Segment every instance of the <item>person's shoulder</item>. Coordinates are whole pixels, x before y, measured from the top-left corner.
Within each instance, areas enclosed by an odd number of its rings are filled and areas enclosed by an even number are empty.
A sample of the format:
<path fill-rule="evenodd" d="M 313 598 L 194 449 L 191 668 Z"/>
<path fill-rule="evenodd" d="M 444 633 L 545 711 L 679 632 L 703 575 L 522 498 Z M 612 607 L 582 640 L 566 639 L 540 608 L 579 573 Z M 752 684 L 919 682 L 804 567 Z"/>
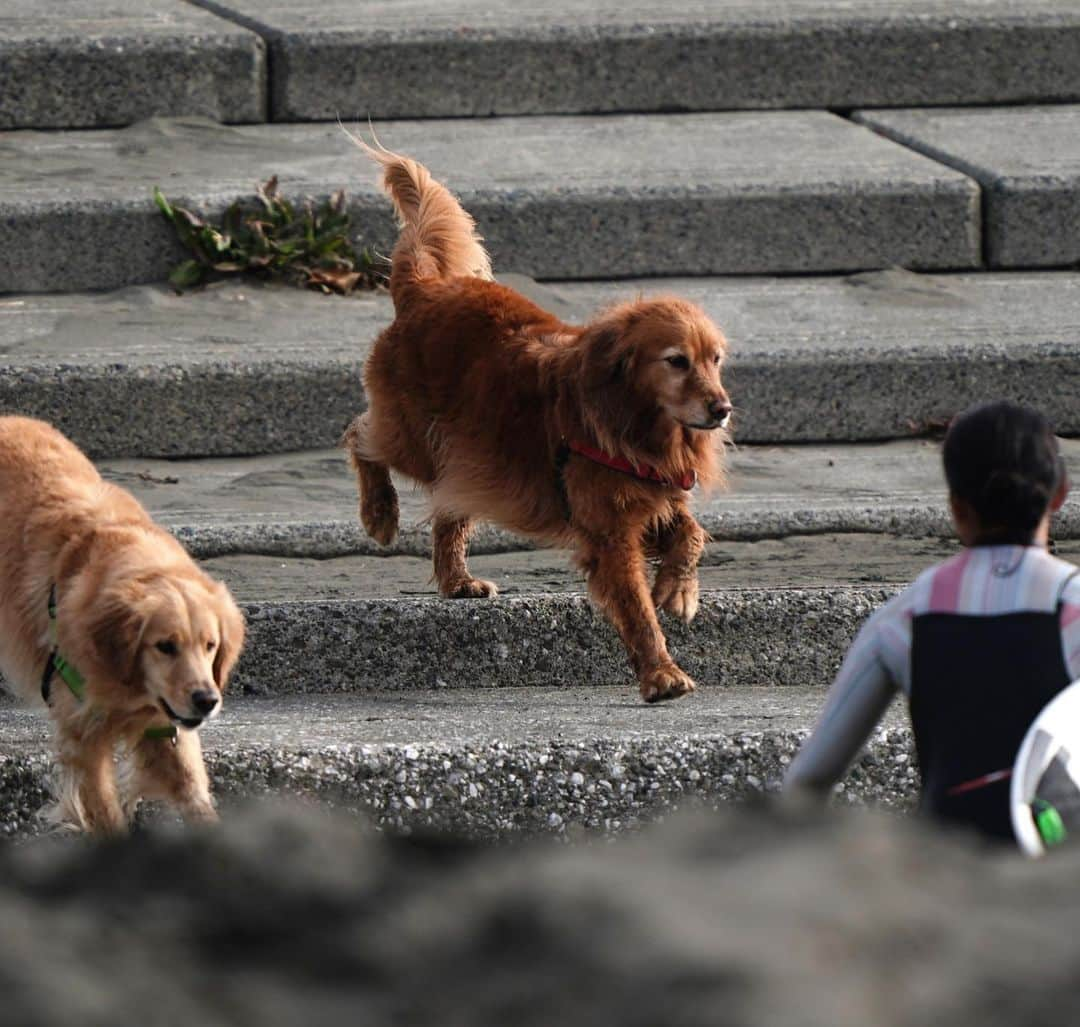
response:
<path fill-rule="evenodd" d="M 1059 598 L 1063 602 L 1080 607 L 1080 568 L 1068 561 L 1053 557 L 1049 557 L 1053 562 L 1060 578 Z"/>
<path fill-rule="evenodd" d="M 950 606 L 955 602 L 955 594 L 959 592 L 960 584 L 970 561 L 971 553 L 970 549 L 963 549 L 950 557 L 923 570 L 898 598 L 906 608 L 913 612 L 927 612 L 936 604 Z"/>

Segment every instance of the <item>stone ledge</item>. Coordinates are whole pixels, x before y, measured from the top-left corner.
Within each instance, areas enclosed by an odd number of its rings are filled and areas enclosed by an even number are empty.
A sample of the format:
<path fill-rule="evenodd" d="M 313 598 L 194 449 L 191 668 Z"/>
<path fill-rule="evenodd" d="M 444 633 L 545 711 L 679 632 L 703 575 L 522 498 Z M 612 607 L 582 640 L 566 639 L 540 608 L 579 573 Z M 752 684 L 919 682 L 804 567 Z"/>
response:
<path fill-rule="evenodd" d="M 458 195 L 477 220 L 498 268 L 518 270 L 540 278 L 596 278 L 646 275 L 815 272 L 903 266 L 929 270 L 979 266 L 979 188 L 969 179 L 830 113 L 810 111 L 639 116 L 478 119 L 386 123 L 378 129 L 385 145 L 421 160 Z M 325 196 L 348 184 L 354 223 L 374 250 L 389 253 L 396 233 L 389 203 L 374 185 L 375 172 L 336 125 L 222 126 L 197 119 L 155 120 L 120 131 L 11 134 L 0 167 L 0 289 L 11 292 L 105 289 L 164 279 L 182 253 L 150 194 L 159 185 L 171 201 L 213 215 L 276 173 L 285 196 Z"/>
<path fill-rule="evenodd" d="M 1009 2 L 895 4 L 884 0 L 808 3 L 785 0 L 765 5 L 732 0 L 710 3 L 682 0 L 664 5 L 606 0 L 584 6 L 565 0 L 526 5 L 478 3 L 474 0 L 422 0 L 408 5 L 337 0 L 201 0 L 202 4 L 258 31 L 267 41 L 272 57 L 273 118 L 281 121 L 554 113 L 757 108 L 976 104 L 1080 99 L 1080 14 L 1048 0 L 1030 0 L 1019 10 Z"/>
<path fill-rule="evenodd" d="M 716 689 L 661 709 L 629 706 L 620 690 L 588 689 L 416 693 L 402 698 L 371 696 L 227 701 L 222 717 L 201 731 L 215 790 L 224 805 L 264 793 L 311 798 L 370 813 L 380 825 L 405 830 L 437 828 L 472 837 L 496 838 L 535 833 L 574 833 L 586 828 L 612 834 L 696 803 L 722 803 L 778 790 L 786 766 L 815 717 L 821 694 Z M 0 759 L 0 833 L 23 834 L 35 830 L 35 814 L 46 801 L 47 725 L 42 715 L 0 708 L 0 733 L 6 752 Z M 899 705 L 888 717 L 841 787 L 843 801 L 910 808 L 917 784 L 910 737 Z"/>
<path fill-rule="evenodd" d="M 251 31 L 178 0 L 93 0 L 77 3 L 42 3 L 35 0 L 6 0 L 0 15 L 0 129 L 102 128 L 129 124 L 153 116 L 197 115 L 228 122 L 257 122 L 266 120 L 268 63 L 263 40 Z"/>
<path fill-rule="evenodd" d="M 1080 105 L 1046 107 L 1024 106 L 985 110 L 943 109 L 856 112 L 855 120 L 906 146 L 959 170 L 980 182 L 983 190 L 985 247 L 988 266 L 996 268 L 1062 267 L 1080 262 Z"/>
<path fill-rule="evenodd" d="M 991 395 L 1040 406 L 1063 435 L 1080 433 L 1080 278 L 1070 273 L 933 275 L 888 271 L 840 278 L 638 280 L 623 282 L 537 284 L 519 276 L 506 277 L 571 323 L 589 318 L 600 306 L 641 293 L 675 292 L 703 305 L 728 335 L 731 345 L 727 381 L 736 406 L 735 437 L 741 443 L 875 440 L 908 436 Z M 344 300 L 279 288 L 229 283 L 179 297 L 160 287 L 132 288 L 104 294 L 25 295 L 0 299 L 0 412 L 18 412 L 49 419 L 97 457 L 232 455 L 334 447 L 343 429 L 364 405 L 359 371 L 375 336 L 391 319 L 389 297 L 377 293 Z"/>

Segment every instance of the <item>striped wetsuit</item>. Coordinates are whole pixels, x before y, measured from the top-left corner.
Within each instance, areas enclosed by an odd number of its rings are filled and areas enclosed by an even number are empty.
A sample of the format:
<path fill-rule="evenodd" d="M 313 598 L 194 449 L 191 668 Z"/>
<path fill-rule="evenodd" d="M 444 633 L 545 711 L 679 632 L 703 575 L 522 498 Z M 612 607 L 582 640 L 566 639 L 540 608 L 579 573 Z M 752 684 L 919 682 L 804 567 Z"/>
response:
<path fill-rule="evenodd" d="M 1080 677 L 1080 576 L 1075 566 L 1050 556 L 1042 547 L 1005 545 L 972 547 L 926 572 L 871 617 L 860 631 L 829 693 L 819 723 L 789 769 L 785 786 L 827 789 L 844 774 L 899 689 L 908 699 L 921 771 L 923 808 L 936 816 L 976 826 L 989 835 L 1011 838 L 1008 814 L 1008 774 L 1026 729 L 1042 707 L 1069 682 Z"/>

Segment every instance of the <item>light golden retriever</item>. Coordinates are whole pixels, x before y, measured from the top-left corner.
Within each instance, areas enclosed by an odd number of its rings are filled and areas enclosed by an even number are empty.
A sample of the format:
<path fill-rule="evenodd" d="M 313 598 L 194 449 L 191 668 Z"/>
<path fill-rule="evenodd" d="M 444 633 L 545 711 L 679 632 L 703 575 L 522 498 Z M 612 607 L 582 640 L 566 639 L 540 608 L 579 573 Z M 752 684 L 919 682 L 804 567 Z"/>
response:
<path fill-rule="evenodd" d="M 707 537 L 688 510 L 689 489 L 696 483 L 715 485 L 722 479 L 721 442 L 732 408 L 720 377 L 727 342 L 698 306 L 671 296 L 616 305 L 585 326 L 569 326 L 510 288 L 495 283 L 473 221 L 450 193 L 417 161 L 359 143 L 383 168 L 383 182 L 403 224 L 392 258 L 390 288 L 397 318 L 375 343 L 363 373 L 368 405 L 342 438 L 358 478 L 361 523 L 375 540 L 388 545 L 398 530 L 398 502 L 389 474 L 392 468 L 424 485 L 432 496 L 434 573 L 442 596 L 489 597 L 496 586 L 471 576 L 465 562 L 473 518 L 483 518 L 552 544 L 573 546 L 593 598 L 615 625 L 628 651 L 645 702 L 676 698 L 694 689 L 693 681 L 671 659 L 657 618 L 658 607 L 690 622 L 698 609 L 697 565 Z M 660 561 L 651 593 L 645 573 L 649 555 Z"/>
<path fill-rule="evenodd" d="M 121 832 L 140 797 L 170 801 L 191 821 L 216 819 L 196 728 L 221 709 L 222 691 L 243 644 L 244 620 L 226 587 L 204 574 L 175 539 L 156 525 L 130 493 L 103 481 L 92 464 L 69 440 L 45 422 L 7 415 L 0 418 L 0 667 L 8 684 L 25 700 L 45 699 L 54 722 L 58 760 L 56 804 L 50 814 L 56 823 L 102 833 Z M 122 760 L 118 784 L 115 757 L 118 750 Z"/>

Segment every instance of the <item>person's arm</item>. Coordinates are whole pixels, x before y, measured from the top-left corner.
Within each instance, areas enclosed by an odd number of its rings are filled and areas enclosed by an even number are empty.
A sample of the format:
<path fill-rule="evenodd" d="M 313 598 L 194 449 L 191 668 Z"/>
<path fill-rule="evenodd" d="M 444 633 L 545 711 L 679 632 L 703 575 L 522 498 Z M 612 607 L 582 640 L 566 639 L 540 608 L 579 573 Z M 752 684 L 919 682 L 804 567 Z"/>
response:
<path fill-rule="evenodd" d="M 811 792 L 825 793 L 842 777 L 886 710 L 896 691 L 896 685 L 881 659 L 878 650 L 878 628 L 883 610 L 863 626 L 848 653 L 827 697 L 825 707 L 811 736 L 801 748 L 785 776 L 784 787 L 786 792 Z"/>

